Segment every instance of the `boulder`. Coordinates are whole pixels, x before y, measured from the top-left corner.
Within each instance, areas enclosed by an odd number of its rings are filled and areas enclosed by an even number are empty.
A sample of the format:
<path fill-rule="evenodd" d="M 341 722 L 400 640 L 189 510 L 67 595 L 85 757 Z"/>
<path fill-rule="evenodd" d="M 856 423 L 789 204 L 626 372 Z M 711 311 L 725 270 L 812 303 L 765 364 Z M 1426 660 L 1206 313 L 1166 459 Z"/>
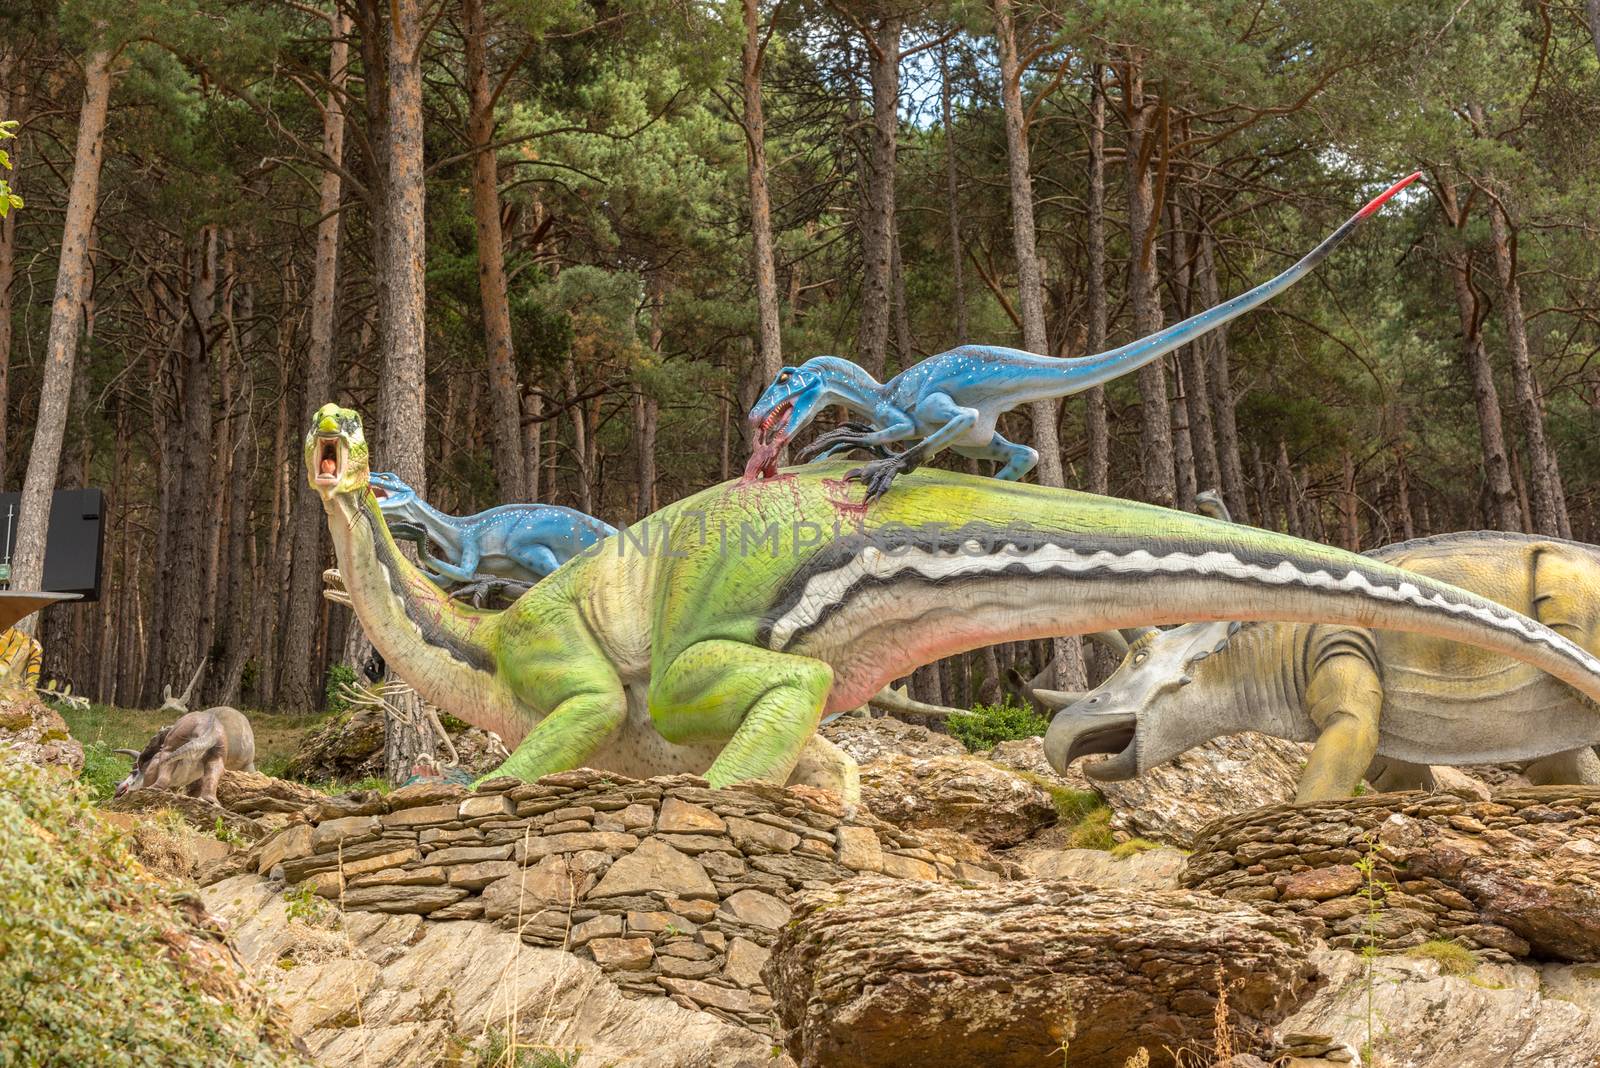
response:
<path fill-rule="evenodd" d="M 1142 851 L 1120 858 L 1105 850 L 1083 849 L 1034 849 L 1025 845 L 1005 855 L 1020 864 L 1033 877 L 1056 879 L 1068 879 L 1104 888 L 1120 888 L 1177 889 L 1179 876 L 1187 859 L 1181 851 L 1167 847 Z"/>
<path fill-rule="evenodd" d="M 358 706 L 341 713 L 304 738 L 285 769 L 285 774 L 307 781 L 353 781 L 384 774 L 384 728 L 382 711 Z M 440 717 L 455 748 L 463 771 L 474 777 L 491 771 L 505 759 L 504 749 L 493 741 L 484 730 L 467 726 L 448 716 Z"/>
<path fill-rule="evenodd" d="M 269 831 L 260 822 L 250 817 L 239 815 L 219 805 L 183 793 L 147 788 L 126 794 L 105 803 L 105 808 L 113 812 L 150 813 L 168 810 L 176 813 L 188 825 L 202 832 L 215 833 L 219 831 L 237 840 L 253 843 L 264 837 Z"/>
<path fill-rule="evenodd" d="M 1318 949 L 1312 957 L 1325 981 L 1279 1026 L 1280 1036 L 1315 1035 L 1348 1057 L 1370 1047 L 1367 1063 L 1415 1068 L 1547 1068 L 1594 1065 L 1600 1055 L 1600 979 L 1575 974 L 1595 969 L 1547 968 L 1545 976 L 1531 967 L 1486 965 L 1467 975 L 1445 975 L 1433 960 L 1391 956 L 1368 958 L 1347 950 Z"/>
<path fill-rule="evenodd" d="M 0 689 L 0 760 L 13 760 L 44 767 L 61 768 L 74 777 L 81 772 L 84 762 L 83 746 L 72 737 L 65 722 L 59 714 L 30 690 Z"/>
<path fill-rule="evenodd" d="M 876 817 L 904 829 L 944 829 L 959 832 L 985 847 L 1002 847 L 1015 844 L 1056 821 L 1057 812 L 1050 793 L 1021 775 L 970 755 L 919 757 L 891 754 L 861 767 L 863 805 Z"/>
<path fill-rule="evenodd" d="M 1213 1031 L 1219 981 L 1225 985 L 1236 1046 L 1245 1052 L 1265 1043 L 1264 1029 L 1293 1008 L 1315 975 L 1310 942 L 1299 927 L 1237 903 L 1180 891 L 1108 890 L 1062 881 L 1028 881 L 978 888 L 910 884 L 865 876 L 835 887 L 797 895 L 795 920 L 779 936 L 763 974 L 774 998 L 786 1049 L 806 1068 L 848 1064 L 856 1068 L 942 1064 L 1025 1066 L 1067 1062 L 1077 1068 L 1120 1068 L 1142 1048 L 1159 1058 L 1164 1050 L 1207 1045 Z"/>
<path fill-rule="evenodd" d="M 1045 755 L 1042 736 L 1003 741 L 984 754 L 983 758 L 993 763 L 1038 777 L 1052 785 L 1083 793 L 1099 794 L 1099 787 L 1083 773 L 1082 768 L 1088 763 L 1106 759 L 1100 755 L 1090 756 L 1074 762 L 1065 775 L 1055 772 Z"/>
<path fill-rule="evenodd" d="M 247 816 L 258 816 L 265 813 L 312 814 L 328 798 L 323 793 L 305 785 L 255 772 L 229 771 L 223 773 L 217 789 L 218 804 L 228 811 Z"/>
<path fill-rule="evenodd" d="M 818 732 L 856 760 L 858 764 L 865 764 L 893 754 L 913 756 L 962 755 L 966 750 L 959 741 L 949 735 L 937 733 L 923 726 L 907 723 L 891 717 L 874 717 L 846 715 L 823 725 Z"/>
<path fill-rule="evenodd" d="M 1044 754 L 1042 737 L 1003 742 L 985 755 L 986 759 L 1031 775 L 1050 786 L 1098 794 L 1112 810 L 1111 827 L 1121 838 L 1141 837 L 1187 849 L 1197 832 L 1210 821 L 1265 805 L 1293 801 L 1310 746 L 1250 732 L 1209 741 L 1130 781 L 1102 782 L 1088 778 L 1081 768 L 1104 757 L 1092 756 L 1073 763 L 1064 776 L 1054 771 Z"/>
<path fill-rule="evenodd" d="M 1134 779 L 1117 782 L 1098 782 L 1094 784 L 1113 811 L 1111 826 L 1115 831 L 1188 849 L 1201 828 L 1215 819 L 1294 799 L 1310 746 L 1251 732 L 1211 740 Z"/>

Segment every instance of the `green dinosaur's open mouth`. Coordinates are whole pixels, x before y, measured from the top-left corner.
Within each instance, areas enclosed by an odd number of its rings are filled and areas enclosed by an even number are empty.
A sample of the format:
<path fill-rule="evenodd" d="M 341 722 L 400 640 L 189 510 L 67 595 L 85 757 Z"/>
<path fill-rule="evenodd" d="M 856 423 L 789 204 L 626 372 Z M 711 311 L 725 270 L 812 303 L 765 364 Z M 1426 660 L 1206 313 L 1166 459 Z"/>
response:
<path fill-rule="evenodd" d="M 317 486 L 336 487 L 343 476 L 348 453 L 347 445 L 341 436 L 333 435 L 318 435 L 315 439 L 315 459 L 314 482 Z"/>

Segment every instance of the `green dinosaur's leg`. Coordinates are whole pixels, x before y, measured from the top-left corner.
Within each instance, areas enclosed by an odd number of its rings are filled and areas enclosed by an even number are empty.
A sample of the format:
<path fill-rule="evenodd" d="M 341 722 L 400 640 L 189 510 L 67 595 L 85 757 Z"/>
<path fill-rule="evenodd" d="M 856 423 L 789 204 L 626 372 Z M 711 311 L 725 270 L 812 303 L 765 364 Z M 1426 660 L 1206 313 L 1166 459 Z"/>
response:
<path fill-rule="evenodd" d="M 1332 800 L 1351 796 L 1377 751 L 1382 692 L 1377 673 L 1366 656 L 1343 654 L 1324 659 L 1314 667 L 1305 692 L 1305 709 L 1320 733 L 1301 778 L 1296 800 L 1301 802 Z"/>
<path fill-rule="evenodd" d="M 622 685 L 607 661 L 598 654 L 577 659 L 566 659 L 551 665 L 549 671 L 537 672 L 556 701 L 554 709 L 535 726 L 506 761 L 484 779 L 508 774 L 530 782 L 544 775 L 579 767 L 626 719 L 626 702 Z"/>
<path fill-rule="evenodd" d="M 666 740 L 678 744 L 729 739 L 705 777 L 716 787 L 759 778 L 784 784 L 817 727 L 832 680 L 832 669 L 823 662 L 726 640 L 697 642 L 676 657 L 651 683 L 649 709 L 657 729 Z"/>

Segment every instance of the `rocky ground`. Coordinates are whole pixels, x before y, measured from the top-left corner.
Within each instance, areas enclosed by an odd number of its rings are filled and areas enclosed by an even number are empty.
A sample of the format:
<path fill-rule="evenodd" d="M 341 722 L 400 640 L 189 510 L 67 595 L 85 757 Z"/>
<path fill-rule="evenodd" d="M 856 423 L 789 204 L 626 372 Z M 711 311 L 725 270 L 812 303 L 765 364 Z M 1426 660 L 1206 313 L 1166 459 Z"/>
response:
<path fill-rule="evenodd" d="M 226 776 L 220 809 L 160 794 L 135 795 L 107 814 L 148 866 L 183 886 L 211 929 L 224 931 L 243 987 L 269 998 L 302 1055 L 321 1065 L 1074 1065 L 1234 1065 L 1578 1068 L 1600 1064 L 1600 792 L 1452 775 L 1448 794 L 1375 795 L 1329 806 L 1290 805 L 1302 750 L 1252 736 L 1218 742 L 1132 785 L 1055 776 L 1033 738 L 973 757 L 947 736 L 890 720 L 842 719 L 824 730 L 863 763 L 863 805 L 848 813 L 825 793 L 758 786 L 713 792 L 688 776 L 638 781 L 583 770 L 528 785 L 503 779 L 474 792 L 433 784 L 335 797 L 267 776 Z M 17 753 L 71 755 L 47 717 L 32 714 Z M 323 761 L 357 769 L 348 723 L 320 735 Z"/>

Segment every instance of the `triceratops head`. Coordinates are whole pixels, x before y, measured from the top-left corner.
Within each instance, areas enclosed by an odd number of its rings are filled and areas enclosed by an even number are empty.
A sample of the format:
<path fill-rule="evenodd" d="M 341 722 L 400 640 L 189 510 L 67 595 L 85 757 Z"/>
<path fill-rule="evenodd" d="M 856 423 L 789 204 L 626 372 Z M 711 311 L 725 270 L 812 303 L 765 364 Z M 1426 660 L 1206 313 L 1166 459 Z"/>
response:
<path fill-rule="evenodd" d="M 1240 623 L 1192 623 L 1163 631 L 1150 631 L 1131 645 L 1120 666 L 1099 688 L 1059 708 L 1044 738 L 1046 757 L 1061 774 L 1081 755 L 1110 754 L 1110 759 L 1084 764 L 1083 772 L 1096 780 L 1115 781 L 1132 778 L 1195 745 L 1230 730 L 1216 715 L 1215 687 L 1191 687 L 1200 671 L 1219 669 L 1215 661 L 1208 670 L 1203 662 L 1224 655 Z"/>

